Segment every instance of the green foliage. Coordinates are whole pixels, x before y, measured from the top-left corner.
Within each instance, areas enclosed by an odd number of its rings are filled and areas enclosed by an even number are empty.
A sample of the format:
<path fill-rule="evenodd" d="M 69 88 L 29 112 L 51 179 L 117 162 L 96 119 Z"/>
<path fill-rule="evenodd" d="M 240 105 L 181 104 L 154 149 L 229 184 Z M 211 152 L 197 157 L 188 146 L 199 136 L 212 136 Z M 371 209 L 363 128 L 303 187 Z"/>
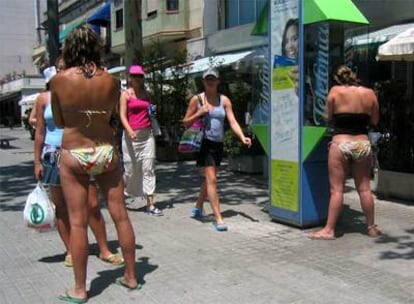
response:
<path fill-rule="evenodd" d="M 250 137 L 252 141 L 252 146 L 249 148 L 244 145 L 241 141 L 234 133 L 231 129 L 227 130 L 224 135 L 224 152 L 227 157 L 234 158 L 241 155 L 265 155 L 263 148 L 254 134 L 246 128 L 244 128 L 243 131 L 246 136 Z"/>
<path fill-rule="evenodd" d="M 184 115 L 188 104 L 189 95 L 191 84 L 191 79 L 188 74 L 188 67 L 185 65 L 186 61 L 186 51 L 170 44 L 157 42 L 148 48 L 144 54 L 144 59 L 146 71 L 146 85 L 151 95 L 151 99 L 152 103 L 157 105 L 157 118 L 160 124 L 168 133 L 168 137 L 175 142 L 181 127 L 180 122 Z"/>

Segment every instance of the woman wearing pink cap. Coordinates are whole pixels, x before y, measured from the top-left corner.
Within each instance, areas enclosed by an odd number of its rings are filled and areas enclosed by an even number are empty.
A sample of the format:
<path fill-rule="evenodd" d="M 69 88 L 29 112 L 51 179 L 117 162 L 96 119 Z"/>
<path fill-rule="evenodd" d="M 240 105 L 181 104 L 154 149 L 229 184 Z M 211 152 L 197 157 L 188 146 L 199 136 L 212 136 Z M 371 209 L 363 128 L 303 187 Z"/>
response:
<path fill-rule="evenodd" d="M 142 66 L 138 65 L 132 65 L 129 69 L 129 88 L 122 93 L 120 99 L 120 116 L 122 124 L 125 130 L 123 144 L 124 163 L 127 191 L 136 196 L 145 196 L 147 203 L 147 213 L 150 215 L 159 216 L 163 215 L 162 211 L 154 206 L 154 196 L 156 180 L 155 171 L 155 142 L 150 115 L 151 109 L 150 97 L 143 85 L 143 81 L 145 73 Z"/>

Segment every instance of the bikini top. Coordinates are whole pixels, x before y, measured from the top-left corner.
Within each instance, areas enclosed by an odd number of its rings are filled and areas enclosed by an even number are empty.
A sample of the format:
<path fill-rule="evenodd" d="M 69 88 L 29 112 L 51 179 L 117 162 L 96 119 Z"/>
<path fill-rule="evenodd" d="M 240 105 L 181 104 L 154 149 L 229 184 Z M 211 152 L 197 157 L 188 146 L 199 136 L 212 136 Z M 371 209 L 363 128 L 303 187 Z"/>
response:
<path fill-rule="evenodd" d="M 366 113 L 334 113 L 333 116 L 333 126 L 335 135 L 340 134 L 358 135 L 363 134 L 368 134 L 368 128 L 370 120 L 370 116 Z"/>

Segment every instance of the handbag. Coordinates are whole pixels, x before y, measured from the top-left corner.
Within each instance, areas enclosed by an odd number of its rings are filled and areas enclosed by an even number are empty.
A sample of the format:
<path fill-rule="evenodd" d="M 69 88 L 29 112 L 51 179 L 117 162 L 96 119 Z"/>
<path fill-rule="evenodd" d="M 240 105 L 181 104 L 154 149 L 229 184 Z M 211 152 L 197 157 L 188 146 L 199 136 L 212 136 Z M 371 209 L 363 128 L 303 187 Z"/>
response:
<path fill-rule="evenodd" d="M 53 229 L 55 226 L 55 206 L 51 200 L 50 200 L 47 192 L 43 186 L 43 184 L 39 181 L 36 186 L 34 190 L 29 194 L 27 198 L 23 213 L 24 219 L 25 224 L 29 227 L 34 228 L 40 231 L 43 230 Z"/>
<path fill-rule="evenodd" d="M 184 131 L 180 139 L 178 146 L 178 153 L 192 153 L 197 152 L 200 150 L 203 137 L 204 129 L 204 123 L 202 119 L 198 119 L 188 128 Z M 203 106 L 202 102 L 201 97 L 197 95 L 200 105 Z"/>

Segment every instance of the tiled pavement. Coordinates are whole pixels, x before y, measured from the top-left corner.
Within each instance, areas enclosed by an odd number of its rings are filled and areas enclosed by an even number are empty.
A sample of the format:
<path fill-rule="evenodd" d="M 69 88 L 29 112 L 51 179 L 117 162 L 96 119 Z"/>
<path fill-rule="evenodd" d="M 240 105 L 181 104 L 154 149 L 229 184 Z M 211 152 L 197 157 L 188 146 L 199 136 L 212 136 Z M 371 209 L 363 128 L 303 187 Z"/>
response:
<path fill-rule="evenodd" d="M 211 223 L 194 220 L 189 217 L 192 203 L 196 197 L 200 176 L 191 162 L 157 164 L 157 205 L 164 209 L 165 217 L 151 217 L 144 213 L 144 202 L 139 199 L 128 201 L 129 214 L 136 232 L 137 248 L 137 273 L 144 289 L 130 293 L 112 282 L 122 275 L 122 269 L 105 264 L 96 257 L 97 247 L 93 237 L 90 238 L 90 253 L 88 271 L 89 303 L 140 303 L 144 304 L 167 303 L 284 303 L 299 304 L 348 303 L 381 304 L 414 303 L 414 208 L 412 202 L 377 200 L 377 221 L 385 234 L 377 239 L 368 238 L 364 233 L 363 217 L 353 185 L 348 183 L 344 212 L 338 227 L 340 237 L 334 241 L 311 241 L 306 238 L 306 231 L 273 222 L 263 210 L 267 202 L 267 182 L 260 176 L 230 173 L 224 167 L 219 176 L 222 210 L 231 230 L 226 233 L 215 232 Z M 63 266 L 63 247 L 56 232 L 39 233 L 23 226 L 22 214 L 25 198 L 34 186 L 32 174 L 32 142 L 25 131 L 19 128 L 14 130 L 0 129 L 0 133 L 17 137 L 11 143 L 11 149 L 0 149 L 0 303 L 59 303 L 55 295 L 72 284 L 72 270 Z M 105 208 L 103 212 L 106 219 L 109 243 L 115 249 L 119 248 L 114 227 Z"/>

